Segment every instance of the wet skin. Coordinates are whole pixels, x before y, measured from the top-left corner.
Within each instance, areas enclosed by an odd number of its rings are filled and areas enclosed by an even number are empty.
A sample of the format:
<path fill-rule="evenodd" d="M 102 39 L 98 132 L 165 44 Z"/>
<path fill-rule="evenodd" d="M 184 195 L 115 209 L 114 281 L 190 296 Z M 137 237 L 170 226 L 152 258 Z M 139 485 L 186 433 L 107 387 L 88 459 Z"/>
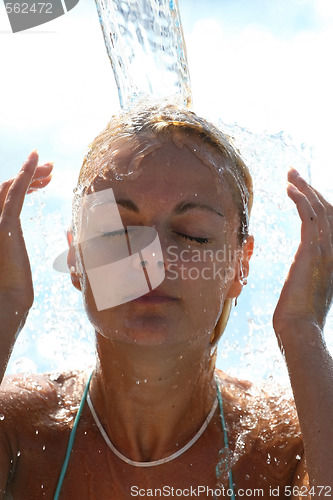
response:
<path fill-rule="evenodd" d="M 3 390 L 8 389 L 5 418 L 1 425 L 6 427 L 8 458 L 13 460 L 13 477 L 9 487 L 14 499 L 34 500 L 38 498 L 52 499 L 54 494 L 64 457 L 70 432 L 86 379 L 86 374 L 69 373 L 52 380 L 45 375 L 24 378 L 8 378 L 3 385 Z M 236 494 L 239 489 L 250 490 L 261 489 L 260 498 L 271 499 L 270 488 L 278 488 L 281 493 L 277 498 L 284 498 L 284 488 L 291 485 L 299 474 L 301 487 L 302 470 L 295 471 L 303 451 L 295 408 L 279 394 L 271 396 L 254 392 L 250 383 L 231 378 L 219 372 L 223 383 L 222 394 L 230 448 L 238 453 L 239 459 L 232 468 Z M 61 499 L 70 500 L 78 498 L 90 500 L 113 498 L 123 500 L 131 498 L 131 486 L 142 488 L 159 488 L 163 485 L 183 489 L 201 486 L 217 488 L 215 472 L 218 453 L 224 446 L 218 409 L 205 433 L 191 449 L 176 460 L 164 465 L 147 469 L 138 469 L 121 462 L 108 448 L 95 425 L 89 409 L 85 406 L 81 419 L 69 465 L 63 486 Z M 242 434 L 245 446 L 235 444 Z M 225 479 L 220 481 L 226 491 L 229 483 Z M 199 498 L 213 498 L 203 493 Z M 139 498 L 152 498 L 149 494 Z M 9 392 L 13 399 L 8 401 Z"/>
<path fill-rule="evenodd" d="M 94 182 L 95 189 L 102 191 L 112 186 L 124 226 L 147 226 L 155 228 L 159 236 L 163 253 L 166 273 L 164 282 L 156 289 L 171 299 L 160 303 L 135 300 L 101 312 L 97 312 L 84 269 L 81 284 L 88 315 L 99 334 L 116 341 L 140 344 L 149 346 L 165 344 L 185 344 L 197 340 L 205 348 L 221 311 L 221 306 L 232 283 L 222 279 L 225 273 L 236 265 L 235 260 L 215 260 L 215 266 L 220 272 L 214 274 L 213 263 L 204 258 L 204 252 L 209 250 L 215 256 L 217 251 L 226 247 L 234 257 L 240 249 L 237 240 L 239 219 L 227 180 L 218 181 L 217 175 L 186 147 L 181 149 L 169 141 L 142 160 L 137 167 L 136 175 L 117 180 L 110 174 L 107 179 Z M 92 225 L 101 233 L 100 242 L 95 243 L 96 248 L 103 245 L 109 253 L 117 236 L 108 236 L 107 221 L 92 220 Z M 120 171 L 127 166 L 128 158 L 121 154 L 117 164 Z M 79 234 L 80 241 L 85 240 L 85 234 Z"/>
<path fill-rule="evenodd" d="M 241 290 L 238 269 L 239 245 L 237 236 L 239 217 L 227 182 L 218 183 L 212 171 L 187 149 L 168 142 L 140 162 L 141 173 L 135 179 L 115 180 L 112 175 L 94 185 L 97 191 L 112 187 L 117 200 L 131 200 L 132 208 L 124 204 L 119 209 L 124 225 L 156 227 L 165 257 L 166 280 L 159 287 L 171 300 L 133 301 L 105 311 L 97 311 L 85 270 L 76 261 L 76 271 L 72 273 L 73 284 L 82 290 L 87 314 L 96 330 L 97 350 L 97 368 L 91 384 L 91 394 L 96 410 L 112 441 L 126 455 L 135 460 L 153 460 L 169 455 L 189 440 L 203 423 L 215 397 L 211 351 L 211 336 L 221 311 L 221 304 L 225 299 L 237 296 Z M 2 472 L 12 470 L 8 488 L 16 499 L 52 498 L 65 454 L 70 430 L 82 393 L 85 377 L 75 374 L 51 380 L 46 376 L 7 380 L 2 387 L 2 444 L 4 452 L 1 457 Z M 62 491 L 62 498 L 129 499 L 132 484 L 142 488 L 161 488 L 164 484 L 182 489 L 204 485 L 213 488 L 217 485 L 215 470 L 219 452 L 223 447 L 223 434 L 218 409 L 205 433 L 191 449 L 176 460 L 158 467 L 136 469 L 122 462 L 110 451 L 93 422 L 89 409 L 85 405 Z M 223 375 L 222 389 L 230 448 L 240 454 L 232 469 L 236 489 L 264 488 L 264 498 L 270 498 L 269 488 L 294 484 L 297 474 L 296 468 L 303 449 L 294 408 L 264 394 L 257 398 L 250 395 L 250 384 L 237 381 Z M 169 245 L 175 246 L 180 255 L 181 250 L 209 248 L 216 251 L 227 244 L 238 256 L 230 262 L 219 262 L 223 270 L 234 269 L 228 278 L 204 279 L 200 271 L 208 262 L 196 262 L 200 277 L 197 281 L 186 279 L 193 262 L 177 261 L 185 267 L 182 277 L 170 280 Z M 209 206 L 211 209 L 193 208 L 181 211 L 181 207 L 188 203 Z M 149 383 L 137 385 L 136 380 L 148 379 Z M 126 154 L 118 160 L 126 162 Z M 243 445 L 237 438 L 244 436 Z M 222 483 L 227 488 L 227 479 Z"/>

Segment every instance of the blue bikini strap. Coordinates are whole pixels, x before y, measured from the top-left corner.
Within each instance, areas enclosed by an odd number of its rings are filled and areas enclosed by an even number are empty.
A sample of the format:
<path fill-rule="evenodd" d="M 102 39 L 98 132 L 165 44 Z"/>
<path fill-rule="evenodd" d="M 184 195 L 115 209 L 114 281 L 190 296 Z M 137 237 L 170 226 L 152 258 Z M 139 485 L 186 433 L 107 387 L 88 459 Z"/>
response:
<path fill-rule="evenodd" d="M 228 478 L 229 476 L 229 487 L 232 493 L 230 499 L 235 500 L 235 496 L 233 480 L 232 471 L 229 467 L 227 461 L 228 457 L 231 453 L 229 449 L 229 445 L 224 415 L 222 398 L 217 375 L 215 381 L 216 379 L 217 396 L 219 404 L 221 421 L 224 440 L 224 448 L 226 457 L 223 457 L 223 453 L 220 452 L 222 458 L 216 467 L 216 475 L 218 479 L 222 475 L 221 468 L 224 468 L 224 471 L 227 471 L 229 469 Z"/>
<path fill-rule="evenodd" d="M 65 476 L 69 461 L 76 433 L 80 418 L 85 402 L 93 372 L 90 375 L 84 391 L 78 411 L 75 418 L 73 426 L 71 431 L 66 453 L 64 462 L 61 471 L 56 490 L 54 500 L 58 500 L 63 482 Z"/>

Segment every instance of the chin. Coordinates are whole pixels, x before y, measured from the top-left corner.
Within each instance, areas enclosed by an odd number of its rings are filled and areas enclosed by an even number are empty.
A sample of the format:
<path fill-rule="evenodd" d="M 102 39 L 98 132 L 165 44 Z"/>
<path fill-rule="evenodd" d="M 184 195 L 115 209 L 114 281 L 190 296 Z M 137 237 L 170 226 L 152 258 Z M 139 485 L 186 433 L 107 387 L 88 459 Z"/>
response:
<path fill-rule="evenodd" d="M 140 316 L 136 315 L 130 315 L 125 318 L 123 332 L 123 339 L 125 342 L 134 343 L 137 345 L 156 346 L 170 342 L 172 333 L 174 330 L 166 319 L 161 317 L 160 315 L 148 314 Z"/>
<path fill-rule="evenodd" d="M 173 340 L 171 336 L 175 334 L 175 328 L 167 318 L 157 314 L 136 314 L 132 312 L 128 312 L 117 317 L 113 314 L 109 316 L 105 314 L 95 316 L 89 315 L 89 319 L 95 330 L 106 339 L 117 342 L 122 342 L 126 344 L 148 346 L 154 346 L 163 345 Z"/>

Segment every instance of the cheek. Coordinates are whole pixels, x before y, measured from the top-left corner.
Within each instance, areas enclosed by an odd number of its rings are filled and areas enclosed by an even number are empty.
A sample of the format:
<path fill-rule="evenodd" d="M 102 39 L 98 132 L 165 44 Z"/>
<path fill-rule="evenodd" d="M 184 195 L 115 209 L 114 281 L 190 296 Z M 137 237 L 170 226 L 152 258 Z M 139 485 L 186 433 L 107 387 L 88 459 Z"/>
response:
<path fill-rule="evenodd" d="M 221 300 L 224 292 L 235 277 L 235 265 L 238 253 L 236 245 L 226 242 L 229 240 L 221 238 L 221 241 L 212 246 L 200 249 L 188 246 L 186 249 L 178 249 L 175 245 L 168 255 L 168 264 L 166 276 L 170 281 L 175 281 L 178 286 L 199 291 L 202 297 L 217 297 Z"/>
<path fill-rule="evenodd" d="M 179 263 L 173 268 L 174 277 L 177 277 L 177 286 L 184 303 L 185 315 L 192 328 L 199 331 L 204 331 L 211 332 L 220 316 L 229 281 L 225 275 L 230 273 L 226 268 L 224 262 L 219 262 L 218 258 L 213 261 L 208 259 L 205 261 L 192 261 Z"/>
<path fill-rule="evenodd" d="M 102 335 L 110 338 L 116 336 L 120 327 L 117 320 L 119 315 L 118 311 L 120 306 L 102 310 L 97 309 L 95 300 L 88 280 L 86 276 L 83 280 L 82 290 L 84 307 L 88 318 L 95 331 L 96 331 Z"/>

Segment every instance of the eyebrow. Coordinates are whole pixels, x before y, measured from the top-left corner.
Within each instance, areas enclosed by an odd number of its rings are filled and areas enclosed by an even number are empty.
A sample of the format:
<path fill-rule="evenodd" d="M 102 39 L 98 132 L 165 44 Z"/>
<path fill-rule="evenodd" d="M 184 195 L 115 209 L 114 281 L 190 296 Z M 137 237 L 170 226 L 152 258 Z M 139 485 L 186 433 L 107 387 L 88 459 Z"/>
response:
<path fill-rule="evenodd" d="M 209 205 L 200 203 L 188 202 L 182 202 L 177 205 L 173 211 L 173 215 L 180 215 L 190 211 L 197 209 L 212 212 L 224 218 L 224 215 L 214 208 Z M 141 213 L 138 207 L 135 203 L 128 199 L 117 199 L 116 201 L 120 206 L 136 213 Z"/>
<path fill-rule="evenodd" d="M 215 213 L 222 217 L 224 217 L 224 215 L 209 205 L 200 203 L 188 202 L 180 202 L 173 211 L 175 215 L 179 215 L 187 212 L 193 210 L 198 209 L 207 211 Z"/>
<path fill-rule="evenodd" d="M 125 208 L 136 213 L 139 213 L 140 211 L 136 204 L 130 200 L 126 199 L 116 199 L 116 203 L 124 208 Z"/>

